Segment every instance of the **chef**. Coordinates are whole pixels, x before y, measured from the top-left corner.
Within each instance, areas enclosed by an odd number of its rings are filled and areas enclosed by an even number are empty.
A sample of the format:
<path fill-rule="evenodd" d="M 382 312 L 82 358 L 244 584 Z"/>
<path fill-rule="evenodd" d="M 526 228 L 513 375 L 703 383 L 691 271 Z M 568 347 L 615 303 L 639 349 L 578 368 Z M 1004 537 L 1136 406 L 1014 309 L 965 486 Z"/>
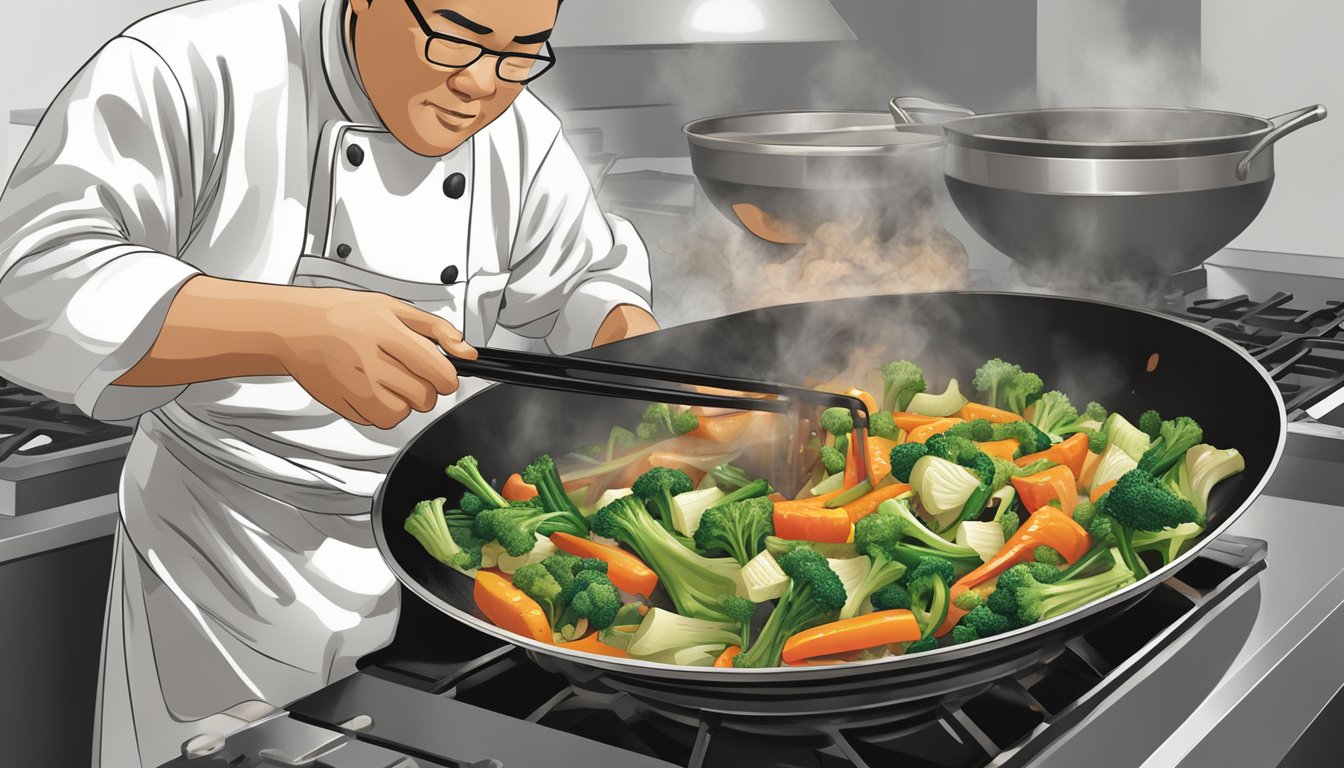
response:
<path fill-rule="evenodd" d="M 0 199 L 0 376 L 106 420 L 138 420 L 124 471 L 100 677 L 94 765 L 159 766 L 200 733 L 224 733 L 262 710 L 294 700 L 354 671 L 354 661 L 391 640 L 398 617 L 398 590 L 376 547 L 370 523 L 371 499 L 398 449 L 431 421 L 483 385 L 457 376 L 450 357 L 471 358 L 480 345 L 569 353 L 655 329 L 647 253 L 628 222 L 603 214 L 557 119 L 525 87 L 556 64 L 549 40 L 560 0 L 204 0 L 142 20 L 101 48 L 52 103 Z"/>

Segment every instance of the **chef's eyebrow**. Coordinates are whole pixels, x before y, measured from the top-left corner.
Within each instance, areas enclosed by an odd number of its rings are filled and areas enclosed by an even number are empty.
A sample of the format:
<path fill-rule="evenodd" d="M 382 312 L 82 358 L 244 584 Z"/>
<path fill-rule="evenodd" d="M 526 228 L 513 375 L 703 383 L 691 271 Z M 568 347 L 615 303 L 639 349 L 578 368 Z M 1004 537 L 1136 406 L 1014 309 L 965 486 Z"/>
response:
<path fill-rule="evenodd" d="M 536 44 L 546 42 L 551 36 L 553 29 L 548 29 L 541 32 L 527 35 L 518 36 L 514 38 L 514 42 L 520 44 Z"/>
<path fill-rule="evenodd" d="M 438 10 L 435 13 L 450 22 L 479 35 L 488 35 L 493 34 L 494 30 L 484 25 L 467 18 L 452 10 Z"/>

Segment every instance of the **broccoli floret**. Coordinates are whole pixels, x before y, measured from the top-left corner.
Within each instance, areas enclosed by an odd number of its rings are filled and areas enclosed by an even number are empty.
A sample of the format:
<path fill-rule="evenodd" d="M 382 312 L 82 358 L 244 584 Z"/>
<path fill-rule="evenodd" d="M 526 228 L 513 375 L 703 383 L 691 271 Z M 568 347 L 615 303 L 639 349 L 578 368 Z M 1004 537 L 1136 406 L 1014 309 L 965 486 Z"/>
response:
<path fill-rule="evenodd" d="M 1088 447 L 1090 452 L 1100 454 L 1105 451 L 1107 443 L 1107 438 L 1106 433 L 1102 430 L 1098 430 L 1084 429 L 1083 431 L 1088 435 Z"/>
<path fill-rule="evenodd" d="M 870 595 L 869 599 L 875 611 L 907 609 L 911 608 L 911 600 L 909 592 L 900 581 L 894 581 L 884 587 L 875 591 Z"/>
<path fill-rule="evenodd" d="M 1045 564 L 1053 567 L 1066 564 L 1066 561 L 1062 554 L 1053 548 L 1045 545 L 1039 545 L 1033 551 L 1033 559 L 1036 563 Z"/>
<path fill-rule="evenodd" d="M 1016 453 L 1017 457 L 1038 453 L 1047 450 L 1052 444 L 1049 436 L 1028 421 L 1015 421 L 993 425 L 994 432 L 993 436 L 994 440 L 1014 439 L 1018 441 L 1019 447 Z"/>
<path fill-rule="evenodd" d="M 438 561 L 450 567 L 465 571 L 479 567 L 481 559 L 481 544 L 475 537 L 467 536 L 461 530 L 455 533 L 449 526 L 444 511 L 444 497 L 418 502 L 405 522 L 403 527 Z"/>
<path fill-rule="evenodd" d="M 1021 520 L 1017 512 L 1012 508 L 1016 505 L 1010 504 L 1000 509 L 996 514 L 995 521 L 999 523 L 1003 530 L 1005 541 L 1011 538 L 1017 531 L 1021 524 Z"/>
<path fill-rule="evenodd" d="M 513 585 L 538 603 L 544 610 L 553 627 L 558 616 L 559 601 L 563 588 L 543 562 L 528 563 L 518 568 L 512 578 Z"/>
<path fill-rule="evenodd" d="M 912 470 L 916 462 L 927 454 L 927 447 L 922 443 L 904 443 L 896 446 L 891 450 L 890 457 L 891 473 L 894 478 L 903 483 L 909 483 Z"/>
<path fill-rule="evenodd" d="M 828 475 L 832 475 L 841 472 L 845 469 L 847 462 L 845 454 L 831 446 L 822 446 L 820 449 L 820 459 L 825 470 Z"/>
<path fill-rule="evenodd" d="M 988 420 L 982 418 L 956 424 L 947 430 L 946 434 L 967 439 L 976 442 L 988 442 L 995 439 L 994 424 Z"/>
<path fill-rule="evenodd" d="M 920 558 L 916 566 L 906 574 L 904 583 L 910 594 L 912 611 L 922 631 L 922 638 L 929 639 L 946 618 L 950 599 L 950 587 L 954 580 L 954 572 L 952 564 L 943 558 L 926 556 Z"/>
<path fill-rule="evenodd" d="M 855 547 L 863 554 L 869 554 L 860 543 L 860 527 L 864 531 L 862 541 L 869 546 L 878 546 L 890 554 L 895 546 L 909 546 L 902 543 L 902 539 L 912 539 L 923 545 L 920 554 L 937 554 L 963 567 L 968 563 L 978 560 L 979 556 L 973 548 L 953 543 L 929 529 L 912 511 L 904 500 L 891 499 L 881 503 L 875 512 L 862 518 L 855 524 Z"/>
<path fill-rule="evenodd" d="M 655 425 L 658 434 L 671 434 L 673 429 L 671 409 L 667 404 L 659 403 L 651 403 L 646 408 L 642 417 L 642 423 Z"/>
<path fill-rule="evenodd" d="M 459 507 L 462 514 L 473 519 L 482 511 L 488 508 L 494 508 L 478 495 L 470 492 L 465 492 L 461 498 L 459 503 Z"/>
<path fill-rule="evenodd" d="M 984 599 L 978 591 L 968 589 L 964 591 L 953 600 L 953 605 L 960 610 L 968 612 L 984 602 Z"/>
<path fill-rule="evenodd" d="M 654 467 L 637 478 L 631 487 L 633 493 L 660 522 L 665 530 L 673 532 L 673 524 L 674 496 L 694 490 L 694 484 L 688 475 L 682 470 L 663 467 Z"/>
<path fill-rule="evenodd" d="M 1136 575 L 1122 562 L 1116 560 L 1110 569 L 1092 576 L 1068 579 L 1051 583 L 1043 583 L 1034 577 L 1029 569 L 1021 565 L 1008 569 L 999 577 L 994 595 L 1004 594 L 1000 602 L 1003 608 L 1010 602 L 1015 606 L 1017 620 L 1029 624 L 1063 614 L 1092 602 L 1134 581 Z"/>
<path fill-rule="evenodd" d="M 1158 411 L 1150 409 L 1141 413 L 1138 423 L 1138 428 L 1147 435 L 1152 440 L 1156 440 L 1160 434 L 1162 424 L 1162 420 Z"/>
<path fill-rule="evenodd" d="M 1090 525 L 1095 514 L 1096 510 L 1094 503 L 1087 499 L 1080 499 L 1075 506 L 1071 515 L 1074 521 L 1086 530 Z"/>
<path fill-rule="evenodd" d="M 699 417 L 694 411 L 688 409 L 678 412 L 672 419 L 672 430 L 673 434 L 679 436 L 687 434 L 696 430 L 699 426 Z"/>
<path fill-rule="evenodd" d="M 1030 421 L 1036 427 L 1047 433 L 1056 433 L 1059 428 L 1073 423 L 1078 418 L 1078 412 L 1064 393 L 1057 391 L 1045 392 L 1034 404 L 1034 411 Z"/>
<path fill-rule="evenodd" d="M 1127 567 L 1141 578 L 1149 572 L 1134 550 L 1132 542 L 1135 530 L 1154 532 L 1195 521 L 1197 514 L 1192 504 L 1171 492 L 1162 482 L 1141 469 L 1134 469 L 1123 475 L 1113 488 L 1099 500 L 1093 523 L 1104 516 L 1112 519 L 1112 525 L 1118 527 L 1112 534 Z"/>
<path fill-rule="evenodd" d="M 847 597 L 844 586 L 839 577 L 830 567 L 825 558 L 810 548 L 800 547 L 779 558 L 779 565 L 790 578 L 790 584 L 750 649 L 739 654 L 734 661 L 735 667 L 750 668 L 772 667 L 779 664 L 783 646 L 789 637 L 801 631 L 835 619 Z"/>
<path fill-rule="evenodd" d="M 580 570 L 570 585 L 562 589 L 558 602 L 563 606 L 553 624 L 555 629 L 564 632 L 565 628 L 576 626 L 582 620 L 587 620 L 589 627 L 600 630 L 612 626 L 621 606 L 619 593 L 605 573 L 593 570 Z"/>
<path fill-rule="evenodd" d="M 1203 431 L 1198 423 L 1187 417 L 1179 417 L 1173 420 L 1161 422 L 1159 433 L 1138 463 L 1138 469 L 1156 477 L 1161 476 L 1185 456 L 1187 450 L 1203 441 Z"/>
<path fill-rule="evenodd" d="M 636 428 L 635 433 L 639 441 L 646 442 L 657 440 L 662 435 L 662 430 L 658 424 L 649 422 L 641 422 Z"/>
<path fill-rule="evenodd" d="M 820 420 L 821 425 L 824 430 L 836 438 L 846 436 L 854 430 L 853 415 L 847 408 L 833 407 L 823 411 Z"/>
<path fill-rule="evenodd" d="M 987 403 L 993 407 L 1012 411 L 1020 415 L 1040 396 L 1043 389 L 1043 382 L 1036 374 L 1023 371 L 1018 365 L 1008 363 L 997 357 L 988 361 L 977 370 L 972 383 L 975 389 L 985 394 Z"/>
<path fill-rule="evenodd" d="M 477 496 L 488 506 L 494 508 L 504 508 L 509 506 L 509 502 L 500 495 L 484 478 L 480 473 L 477 459 L 473 456 L 464 456 L 455 464 L 446 468 L 445 472 L 449 477 L 467 487 L 469 491 Z"/>
<path fill-rule="evenodd" d="M 910 643 L 905 650 L 906 655 L 925 652 L 939 649 L 939 643 L 937 638 L 929 637 Z"/>
<path fill-rule="evenodd" d="M 905 411 L 914 396 L 926 390 L 926 381 L 919 367 L 907 360 L 900 360 L 884 364 L 880 370 L 883 381 L 883 388 L 881 410 L 888 411 Z"/>
<path fill-rule="evenodd" d="M 538 489 L 538 499 L 543 510 L 552 513 L 564 513 L 572 518 L 567 521 L 572 527 L 586 532 L 587 528 L 586 520 L 577 506 L 565 491 L 560 475 L 553 459 L 549 454 L 542 454 L 526 467 L 522 475 L 524 481 Z"/>
<path fill-rule="evenodd" d="M 750 600 L 736 595 L 726 597 L 722 604 L 724 612 L 737 627 L 739 639 L 738 645 L 743 650 L 749 649 L 751 644 L 751 623 L 756 611 L 756 604 Z"/>
<path fill-rule="evenodd" d="M 993 459 L 982 451 L 971 441 L 966 438 L 941 434 L 930 437 L 925 443 L 928 454 L 950 461 L 971 470 L 983 481 L 991 486 L 990 493 L 997 489 L 992 488 L 993 482 L 996 472 Z"/>
<path fill-rule="evenodd" d="M 978 631 L 961 623 L 959 623 L 953 627 L 951 634 L 951 644 L 955 645 L 973 642 L 980 639 Z"/>
<path fill-rule="evenodd" d="M 606 449 L 606 456 L 608 460 L 612 460 L 618 455 L 634 448 L 638 441 L 637 435 L 624 427 L 616 426 L 610 431 Z"/>
<path fill-rule="evenodd" d="M 994 611 L 986 604 L 982 604 L 975 607 L 970 611 L 959 621 L 957 626 L 963 626 L 976 632 L 977 636 L 981 638 L 990 637 L 1001 634 L 1016 628 L 1016 622 Z"/>
<path fill-rule="evenodd" d="M 1063 572 L 1058 565 L 1044 562 L 1028 562 L 1023 563 L 1034 577 L 1039 581 L 1043 583 L 1053 583 L 1060 580 Z M 1062 557 L 1060 565 L 1064 564 Z"/>
<path fill-rule="evenodd" d="M 615 539 L 627 545 L 659 576 L 660 581 L 680 614 L 717 621 L 727 620 L 721 604 L 725 597 L 736 593 L 736 585 L 733 580 L 715 568 L 712 562 L 690 550 L 652 518 L 642 502 L 634 495 L 621 498 L 599 509 L 592 519 L 592 531 L 600 536 Z"/>
<path fill-rule="evenodd" d="M 567 513 L 549 513 L 536 506 L 510 506 L 503 509 L 488 509 L 481 512 L 475 519 L 474 531 L 484 541 L 494 540 L 499 542 L 510 556 L 518 557 L 532 551 L 536 543 L 536 534 L 546 536 L 559 531 L 577 536 L 587 536 L 587 527 L 580 517 L 576 522 L 575 516 Z"/>
<path fill-rule="evenodd" d="M 757 497 L 749 499 L 721 504 L 706 510 L 694 535 L 695 544 L 701 550 L 707 552 L 721 550 L 729 554 L 740 564 L 744 565 L 761 551 L 765 537 L 773 534 L 773 512 L 774 504 L 769 498 Z"/>
<path fill-rule="evenodd" d="M 869 424 L 869 432 L 871 436 L 895 441 L 899 439 L 900 431 L 893 419 L 891 412 L 887 411 L 879 411 L 870 415 Z"/>

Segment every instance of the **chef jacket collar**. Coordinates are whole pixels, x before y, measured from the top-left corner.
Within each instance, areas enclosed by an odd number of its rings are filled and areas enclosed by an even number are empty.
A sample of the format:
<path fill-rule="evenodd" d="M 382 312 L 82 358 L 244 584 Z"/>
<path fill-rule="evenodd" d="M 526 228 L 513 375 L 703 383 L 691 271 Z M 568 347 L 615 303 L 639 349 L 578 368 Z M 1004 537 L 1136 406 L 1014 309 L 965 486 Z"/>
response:
<path fill-rule="evenodd" d="M 339 106 L 348 121 L 364 125 L 381 127 L 382 123 L 366 94 L 349 50 L 345 33 L 348 0 L 325 0 L 322 23 L 323 29 L 322 55 L 326 77 Z"/>

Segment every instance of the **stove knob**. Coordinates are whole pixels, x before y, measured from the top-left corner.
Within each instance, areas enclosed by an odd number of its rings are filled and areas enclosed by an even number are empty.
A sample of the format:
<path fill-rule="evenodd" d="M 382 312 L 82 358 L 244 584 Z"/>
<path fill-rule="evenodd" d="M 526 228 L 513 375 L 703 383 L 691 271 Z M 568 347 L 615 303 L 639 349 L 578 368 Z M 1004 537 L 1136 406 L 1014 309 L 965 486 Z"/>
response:
<path fill-rule="evenodd" d="M 466 190 L 466 177 L 460 173 L 452 173 L 445 181 L 443 187 L 444 194 L 448 197 L 455 200 L 461 198 L 464 194 Z"/>
<path fill-rule="evenodd" d="M 347 160 L 353 167 L 357 168 L 362 165 L 365 158 L 365 153 L 362 147 L 353 144 L 347 147 L 346 154 Z"/>
<path fill-rule="evenodd" d="M 225 739 L 221 734 L 206 732 L 193 737 L 184 743 L 181 748 L 182 755 L 189 760 L 208 756 L 218 752 L 225 746 Z"/>

